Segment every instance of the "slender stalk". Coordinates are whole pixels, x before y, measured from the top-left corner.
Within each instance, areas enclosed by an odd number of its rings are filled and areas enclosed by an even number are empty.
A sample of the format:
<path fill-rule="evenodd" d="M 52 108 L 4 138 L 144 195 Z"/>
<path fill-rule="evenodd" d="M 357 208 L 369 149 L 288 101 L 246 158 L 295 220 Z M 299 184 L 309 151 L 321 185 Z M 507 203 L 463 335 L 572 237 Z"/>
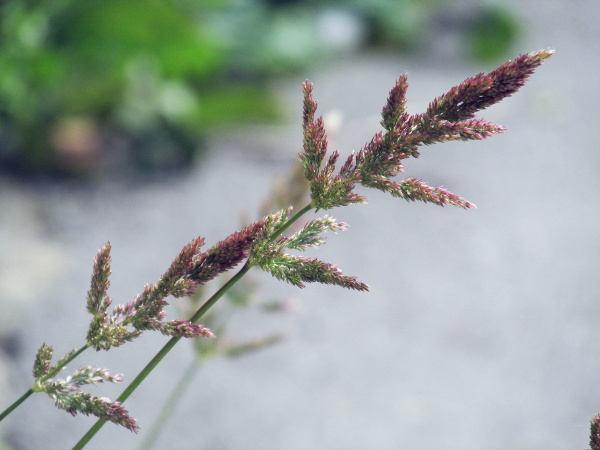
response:
<path fill-rule="evenodd" d="M 7 408 L 0 414 L 0 421 L 4 419 L 7 416 L 22 403 L 32 394 L 34 393 L 34 390 L 31 388 L 27 391 L 12 404 Z"/>
<path fill-rule="evenodd" d="M 119 402 L 123 403 L 137 388 L 152 371 L 179 341 L 182 337 L 173 337 L 168 341 L 141 371 L 117 399 Z M 214 305 L 224 294 L 228 290 L 247 273 L 251 266 L 246 263 L 238 272 L 209 299 L 208 299 L 189 320 L 196 323 L 208 309 Z M 99 419 L 78 442 L 73 448 L 73 450 L 83 448 L 102 427 L 107 420 Z"/>
<path fill-rule="evenodd" d="M 59 362 L 54 369 L 53 369 L 46 375 L 42 377 L 40 381 L 45 381 L 53 377 L 69 363 L 72 361 L 84 351 L 88 348 L 88 345 L 86 344 L 67 358 Z M 0 415 L 0 422 L 37 390 L 33 387 L 28 390 L 12 404 L 3 411 Z"/>
<path fill-rule="evenodd" d="M 182 337 L 172 337 L 142 370 L 117 399 L 117 401 L 123 403 L 137 388 L 159 363 L 171 350 Z M 234 285 L 250 270 L 251 266 L 247 261 L 237 273 L 229 280 L 192 315 L 189 321 L 197 323 L 204 314 Z M 77 443 L 73 448 L 74 450 L 83 448 L 105 424 L 106 420 L 100 418 Z M 303 208 L 273 233 L 273 239 L 280 235 L 302 216 L 313 207 L 309 204 Z"/>
<path fill-rule="evenodd" d="M 157 438 L 169 418 L 187 390 L 201 366 L 199 357 L 194 359 L 185 371 L 176 385 L 173 389 L 166 403 L 160 410 L 160 412 L 150 429 L 139 448 L 139 450 L 149 450 L 154 445 Z"/>
<path fill-rule="evenodd" d="M 90 347 L 87 343 L 75 352 L 70 356 L 61 361 L 46 375 L 39 380 L 43 382 L 53 377 L 65 367 L 69 363 L 72 361 L 82 353 Z"/>
<path fill-rule="evenodd" d="M 275 240 L 278 237 L 285 231 L 302 216 L 312 209 L 313 209 L 312 202 L 300 210 L 293 216 L 289 219 L 273 233 L 273 236 L 271 237 L 271 241 Z"/>
<path fill-rule="evenodd" d="M 251 267 L 247 261 L 241 269 L 210 298 L 190 317 L 189 322 L 197 323 L 204 314 L 236 283 L 249 271 Z"/>

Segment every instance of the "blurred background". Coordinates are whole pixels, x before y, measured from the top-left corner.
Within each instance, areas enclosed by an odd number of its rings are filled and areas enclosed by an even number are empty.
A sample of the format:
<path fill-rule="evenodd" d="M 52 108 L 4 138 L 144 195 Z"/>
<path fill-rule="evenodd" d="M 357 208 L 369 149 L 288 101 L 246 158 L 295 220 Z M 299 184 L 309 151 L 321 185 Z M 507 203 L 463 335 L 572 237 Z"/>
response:
<path fill-rule="evenodd" d="M 31 368 L 36 350 L 45 340 L 59 356 L 83 343 L 87 329 L 85 302 L 94 254 L 109 239 L 114 249 L 110 296 L 118 303 L 127 302 L 148 283 L 155 282 L 184 244 L 200 234 L 211 245 L 257 217 L 276 177 L 286 177 L 301 146 L 301 82 L 310 78 L 330 131 L 330 145 L 346 154 L 361 147 L 378 129 L 379 113 L 398 75 L 409 73 L 408 108 L 410 113 L 423 112 L 429 101 L 473 74 L 491 69 L 518 54 L 549 47 L 558 50 L 519 93 L 480 115 L 508 127 L 507 133 L 482 142 L 446 144 L 424 149 L 419 160 L 407 160 L 407 174 L 444 187 L 479 205 L 469 211 L 403 202 L 368 191 L 369 204 L 331 211 L 336 218 L 350 224 L 349 231 L 328 237 L 328 244 L 311 255 L 335 264 L 372 286 L 366 295 L 323 286 L 309 286 L 302 291 L 253 273 L 252 295 L 266 299 L 293 299 L 297 314 L 271 315 L 248 309 L 233 316 L 228 330 L 235 339 L 255 339 L 270 333 L 285 333 L 285 342 L 237 359 L 217 358 L 205 363 L 155 448 L 252 449 L 435 449 L 548 449 L 587 448 L 589 419 L 600 410 L 600 356 L 596 356 L 600 241 L 598 234 L 598 156 L 595 130 L 600 3 L 592 1 L 377 0 L 281 1 L 252 0 L 24 1 L 0 2 L 0 397 L 3 408 L 32 385 Z M 0 449 L 64 448 L 72 446 L 95 420 L 57 411 L 47 397 L 33 396 L 0 425 Z M 190 343 L 181 343 L 125 405 L 143 428 L 140 437 L 111 425 L 105 426 L 88 448 L 135 449 L 194 352 Z M 85 352 L 70 369 L 90 363 L 132 379 L 166 339 L 148 334 L 138 341 L 107 353 Z M 124 386 L 102 386 L 92 393 L 117 398 Z"/>
<path fill-rule="evenodd" d="M 326 1 L 192 0 L 170 1 L 141 0 L 136 2 L 63 0 L 55 2 L 5 1 L 2 5 L 2 42 L 0 84 L 0 166 L 8 172 L 25 176 L 40 175 L 93 176 L 126 169 L 146 172 L 186 168 L 203 151 L 202 140 L 209 134 L 241 123 L 280 119 L 283 112 L 267 85 L 277 76 L 300 73 L 338 56 L 372 48 L 418 53 L 433 46 L 432 33 L 439 28 L 456 33 L 464 52 L 478 61 L 492 61 L 509 54 L 518 30 L 518 16 L 502 3 L 478 3 L 472 8 L 440 0 Z"/>

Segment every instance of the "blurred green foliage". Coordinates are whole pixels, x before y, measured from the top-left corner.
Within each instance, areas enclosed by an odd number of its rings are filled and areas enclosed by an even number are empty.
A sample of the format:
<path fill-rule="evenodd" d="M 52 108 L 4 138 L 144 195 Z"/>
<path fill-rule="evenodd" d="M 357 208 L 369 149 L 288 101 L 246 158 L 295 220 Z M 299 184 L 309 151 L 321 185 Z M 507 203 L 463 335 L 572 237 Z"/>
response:
<path fill-rule="evenodd" d="M 203 25 L 203 15 L 212 13 L 217 2 L 207 0 L 185 2 L 150 0 L 10 1 L 1 4 L 0 97 L 0 156 L 4 163 L 27 172 L 90 172 L 108 160 L 124 163 L 134 162 L 140 168 L 165 168 L 183 166 L 193 157 L 199 137 L 211 127 L 249 119 L 273 119 L 278 116 L 274 103 L 257 77 L 241 80 L 229 76 L 231 60 L 228 42 Z"/>
<path fill-rule="evenodd" d="M 469 52 L 476 60 L 492 63 L 510 53 L 519 33 L 518 23 L 513 13 L 509 8 L 502 4 L 492 4 L 483 10 L 476 20 L 472 21 L 466 32 L 466 40 Z"/>
<path fill-rule="evenodd" d="M 277 108 L 265 85 L 267 77 L 304 68 L 326 55 L 340 52 L 341 40 L 354 40 L 356 45 L 375 43 L 406 49 L 416 46 L 427 29 L 427 20 L 445 0 L 310 0 L 306 1 L 230 0 L 5 0 L 0 4 L 0 166 L 22 173 L 44 173 L 88 174 L 117 166 L 134 167 L 145 170 L 177 168 L 187 165 L 196 154 L 201 137 L 212 130 L 251 120 L 275 120 L 278 116 Z M 499 40 L 507 41 L 515 23 L 509 14 L 492 15 L 493 26 L 469 27 L 472 54 L 488 60 Z"/>

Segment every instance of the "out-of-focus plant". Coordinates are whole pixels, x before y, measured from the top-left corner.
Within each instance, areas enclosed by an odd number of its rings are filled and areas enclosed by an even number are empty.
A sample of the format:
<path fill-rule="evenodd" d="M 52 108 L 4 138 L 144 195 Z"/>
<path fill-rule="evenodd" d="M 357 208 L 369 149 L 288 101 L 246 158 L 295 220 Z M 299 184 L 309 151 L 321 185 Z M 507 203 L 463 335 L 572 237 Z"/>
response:
<path fill-rule="evenodd" d="M 416 48 L 440 21 L 454 21 L 444 10 L 445 0 L 324 0 L 293 1 L 261 0 L 180 0 L 176 2 L 153 0 L 73 0 L 39 1 L 5 0 L 0 5 L 0 164 L 16 172 L 86 174 L 116 167 L 136 167 L 142 170 L 178 168 L 187 165 L 197 152 L 201 138 L 216 127 L 252 120 L 274 120 L 278 110 L 263 83 L 266 77 L 303 68 L 326 56 L 368 44 L 385 45 L 396 50 Z M 515 24 L 510 15 L 495 13 L 482 3 L 465 25 L 459 21 L 474 56 L 489 58 L 512 42 L 505 31 Z"/>
<path fill-rule="evenodd" d="M 194 355 L 188 366 L 178 373 L 178 377 L 169 388 L 170 392 L 164 404 L 157 409 L 157 413 L 153 423 L 145 434 L 139 449 L 151 449 L 168 421 L 174 415 L 175 411 L 181 400 L 185 398 L 186 392 L 193 387 L 193 382 L 202 366 L 211 359 L 220 357 L 231 358 L 238 358 L 272 346 L 281 342 L 286 336 L 281 333 L 267 333 L 256 337 L 241 339 L 232 335 L 227 326 L 231 318 L 238 313 L 250 309 L 265 313 L 296 312 L 298 307 L 293 300 L 276 300 L 268 301 L 260 300 L 258 295 L 259 289 L 258 282 L 250 278 L 245 278 L 228 291 L 225 298 L 205 315 L 203 319 L 204 324 L 219 335 L 220 339 L 196 339 L 192 340 Z M 199 289 L 186 305 L 186 315 L 191 315 L 208 297 L 205 289 Z"/>
<path fill-rule="evenodd" d="M 201 24 L 202 13 L 214 7 L 210 0 L 184 2 L 97 0 L 65 0 L 53 2 L 9 0 L 0 5 L 0 38 L 3 44 L 0 51 L 0 162 L 16 170 L 47 172 L 59 171 L 74 172 L 97 170 L 98 164 L 134 162 L 140 168 L 177 167 L 187 164 L 195 152 L 199 136 L 212 127 L 249 118 L 276 118 L 276 109 L 268 94 L 256 81 L 252 84 L 231 77 L 230 52 L 225 40 Z"/>
<path fill-rule="evenodd" d="M 477 15 L 470 20 L 465 28 L 465 41 L 467 49 L 471 56 L 479 61 L 492 62 L 510 53 L 519 34 L 519 23 L 514 14 L 504 3 L 491 3 L 480 8 Z"/>
<path fill-rule="evenodd" d="M 146 450 L 152 448 L 168 421 L 175 413 L 177 407 L 188 389 L 192 388 L 194 379 L 203 365 L 210 360 L 217 357 L 234 358 L 241 357 L 272 346 L 284 340 L 287 336 L 280 332 L 262 334 L 256 337 L 241 339 L 229 329 L 228 324 L 233 316 L 249 309 L 267 314 L 280 313 L 297 313 L 303 309 L 294 299 L 264 299 L 260 294 L 260 284 L 256 279 L 247 276 L 227 291 L 225 297 L 204 315 L 203 323 L 218 335 L 220 339 L 195 339 L 191 341 L 194 351 L 194 356 L 186 368 L 179 375 L 179 379 L 175 381 L 163 406 L 159 408 L 154 421 L 143 436 L 139 450 Z M 265 216 L 269 211 L 281 209 L 291 205 L 298 207 L 307 199 L 309 186 L 304 177 L 302 164 L 296 163 L 285 179 L 276 179 L 272 190 L 263 203 L 260 213 Z M 191 316 L 208 298 L 208 289 L 204 286 L 200 286 L 187 303 L 177 305 L 183 316 Z"/>

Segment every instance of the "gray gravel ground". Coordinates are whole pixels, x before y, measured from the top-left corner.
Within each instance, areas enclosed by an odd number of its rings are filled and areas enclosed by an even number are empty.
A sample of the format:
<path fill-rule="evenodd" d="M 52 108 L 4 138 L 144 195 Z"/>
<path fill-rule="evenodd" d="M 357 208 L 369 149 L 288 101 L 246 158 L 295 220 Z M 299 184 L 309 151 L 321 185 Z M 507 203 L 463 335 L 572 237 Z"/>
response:
<path fill-rule="evenodd" d="M 369 191 L 370 204 L 334 210 L 333 216 L 350 224 L 349 231 L 334 236 L 314 255 L 335 263 L 372 286 L 369 295 L 313 285 L 301 291 L 264 277 L 264 296 L 292 296 L 303 304 L 303 314 L 267 317 L 241 315 L 232 325 L 240 336 L 257 336 L 266 331 L 283 331 L 290 337 L 283 344 L 240 360 L 215 360 L 204 367 L 155 448 L 244 449 L 483 449 L 558 450 L 587 448 L 589 419 L 600 410 L 599 359 L 600 319 L 599 151 L 597 142 L 600 44 L 600 3 L 595 1 L 511 1 L 526 22 L 518 53 L 550 46 L 558 51 L 520 93 L 483 114 L 484 118 L 509 126 L 506 133 L 483 142 L 438 145 L 423 150 L 421 159 L 408 161 L 407 173 L 448 188 L 479 205 L 475 211 L 407 203 Z M 112 297 L 119 302 L 131 299 L 145 284 L 156 280 L 182 245 L 199 234 L 212 243 L 238 228 L 240 213 L 256 211 L 276 174 L 284 172 L 294 159 L 300 143 L 299 119 L 302 76 L 273 84 L 290 111 L 290 126 L 248 128 L 214 139 L 208 157 L 185 177 L 139 186 L 114 181 L 80 189 L 66 185 L 26 186 L 0 180 L 0 329 L 4 340 L 13 339 L 18 353 L 4 357 L 0 370 L 2 406 L 31 386 L 30 368 L 36 348 L 45 340 L 61 354 L 81 344 L 88 324 L 84 304 L 94 253 L 108 239 L 113 245 Z M 379 110 L 399 73 L 409 73 L 409 111 L 421 111 L 431 99 L 476 72 L 488 69 L 469 62 L 456 53 L 443 57 L 435 51 L 418 58 L 372 54 L 322 67 L 309 75 L 323 114 L 337 109 L 344 120 L 334 144 L 345 153 L 362 145 L 377 129 Z M 55 409 L 47 398 L 35 395 L 1 425 L 2 436 L 17 449 L 55 449 L 71 447 L 94 421 L 86 417 L 73 418 Z M 149 424 L 192 354 L 185 342 L 169 356 L 125 405 L 144 427 Z M 137 342 L 107 353 L 86 352 L 75 363 L 104 366 L 131 379 L 165 340 L 149 334 Z M 140 438 L 111 425 L 103 427 L 89 449 L 134 449 Z M 121 386 L 97 391 L 115 399 Z"/>

